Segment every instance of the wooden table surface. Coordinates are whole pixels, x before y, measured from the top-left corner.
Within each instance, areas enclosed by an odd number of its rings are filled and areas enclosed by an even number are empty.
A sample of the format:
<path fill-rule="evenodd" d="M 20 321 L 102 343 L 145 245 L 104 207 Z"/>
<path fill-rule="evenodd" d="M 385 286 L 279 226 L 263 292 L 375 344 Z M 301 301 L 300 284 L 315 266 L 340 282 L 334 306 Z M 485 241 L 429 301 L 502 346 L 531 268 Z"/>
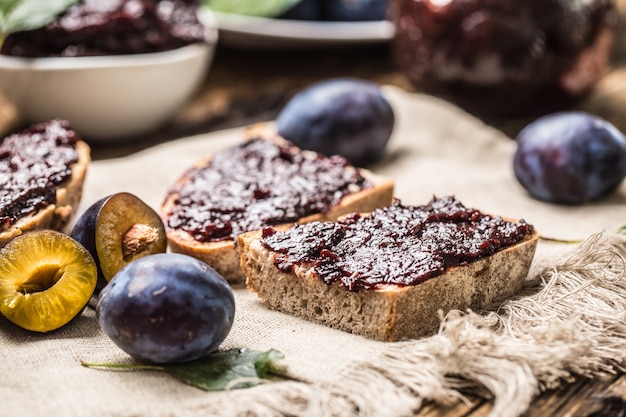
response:
<path fill-rule="evenodd" d="M 388 44 L 381 44 L 344 48 L 330 48 L 301 51 L 287 50 L 240 50 L 222 46 L 218 47 L 211 69 L 201 90 L 196 97 L 177 114 L 173 121 L 157 133 L 120 144 L 103 145 L 92 144 L 92 155 L 95 160 L 127 155 L 156 144 L 199 133 L 209 132 L 231 127 L 244 126 L 254 122 L 273 119 L 289 98 L 296 92 L 315 81 L 340 76 L 354 76 L 396 86 L 412 91 L 411 87 L 392 61 Z M 626 416 L 626 374 L 617 374 L 594 380 L 580 379 L 558 390 L 543 393 L 532 405 L 524 417 L 563 416 Z M 626 133 L 626 22 L 626 0 L 618 0 L 622 16 L 613 55 L 613 68 L 600 83 L 592 95 L 578 107 L 605 117 Z M 470 398 L 470 402 L 446 407 L 427 405 L 418 415 L 433 417 L 487 416 L 490 409 L 489 400 Z M 0 106 L 0 131 L 7 132 L 20 126 L 11 108 Z M 503 121 L 499 127 L 507 134 L 514 134 L 524 121 Z"/>

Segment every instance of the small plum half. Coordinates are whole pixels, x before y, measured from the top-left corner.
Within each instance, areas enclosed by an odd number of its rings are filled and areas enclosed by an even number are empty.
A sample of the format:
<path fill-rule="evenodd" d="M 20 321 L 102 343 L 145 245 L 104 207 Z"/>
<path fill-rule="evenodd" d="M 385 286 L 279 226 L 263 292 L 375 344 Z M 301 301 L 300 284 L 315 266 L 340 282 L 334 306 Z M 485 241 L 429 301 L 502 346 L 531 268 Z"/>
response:
<path fill-rule="evenodd" d="M 100 291 L 113 277 L 121 268 L 134 260 L 148 255 L 165 252 L 167 248 L 167 238 L 163 223 L 159 215 L 150 207 L 138 197 L 130 193 L 120 192 L 101 199 L 90 206 L 77 221 L 70 235 L 87 248 L 95 260 L 98 270 L 98 282 L 96 288 L 96 293 Z"/>
<path fill-rule="evenodd" d="M 65 234 L 53 230 L 39 229 L 24 233 L 10 241 L 0 251 L 0 311 L 8 320 L 25 329 L 38 332 L 48 332 L 62 327 L 83 311 L 94 292 L 97 279 L 97 269 L 92 256 L 83 246 Z"/>

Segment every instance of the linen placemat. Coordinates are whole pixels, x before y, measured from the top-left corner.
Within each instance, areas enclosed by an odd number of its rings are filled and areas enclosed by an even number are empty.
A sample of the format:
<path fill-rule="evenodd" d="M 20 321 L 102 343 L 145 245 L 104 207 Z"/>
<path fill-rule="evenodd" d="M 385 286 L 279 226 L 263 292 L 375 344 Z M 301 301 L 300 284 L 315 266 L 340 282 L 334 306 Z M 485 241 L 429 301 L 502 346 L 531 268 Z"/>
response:
<path fill-rule="evenodd" d="M 404 204 L 425 204 L 434 196 L 454 195 L 466 205 L 490 213 L 527 220 L 545 236 L 567 239 L 588 239 L 570 261 L 569 257 L 579 246 L 540 242 L 528 280 L 536 284 L 518 304 L 511 303 L 495 315 L 451 315 L 439 335 L 417 341 L 390 343 L 372 341 L 266 309 L 257 297 L 243 289 L 235 290 L 237 307 L 235 324 L 222 348 L 243 347 L 260 350 L 277 349 L 286 356 L 281 362 L 300 380 L 266 384 L 248 389 L 223 392 L 206 392 L 183 384 L 167 375 L 153 372 L 103 371 L 82 367 L 79 362 L 128 362 L 130 358 L 110 341 L 97 324 L 93 310 L 88 309 L 68 326 L 46 335 L 26 332 L 0 317 L 0 417 L 144 416 L 325 415 L 401 416 L 414 414 L 426 400 L 444 401 L 460 396 L 458 389 L 492 392 L 495 397 L 494 415 L 519 415 L 541 388 L 552 386 L 576 374 L 592 375 L 609 370 L 614 362 L 623 363 L 626 341 L 624 285 L 617 261 L 625 250 L 622 240 L 612 234 L 626 222 L 626 186 L 601 202 L 579 206 L 557 206 L 533 200 L 516 181 L 511 166 L 516 142 L 453 106 L 434 98 L 389 87 L 384 90 L 396 111 L 397 123 L 384 160 L 369 168 L 396 181 L 395 194 Z M 89 169 L 80 211 L 107 194 L 124 191 L 133 193 L 157 210 L 169 186 L 198 158 L 241 141 L 243 128 L 179 139 L 120 159 L 93 161 Z M 607 274 L 588 275 L 600 265 Z M 580 314 L 580 305 L 588 305 L 588 314 Z M 615 253 L 618 257 L 606 258 L 606 253 Z"/>

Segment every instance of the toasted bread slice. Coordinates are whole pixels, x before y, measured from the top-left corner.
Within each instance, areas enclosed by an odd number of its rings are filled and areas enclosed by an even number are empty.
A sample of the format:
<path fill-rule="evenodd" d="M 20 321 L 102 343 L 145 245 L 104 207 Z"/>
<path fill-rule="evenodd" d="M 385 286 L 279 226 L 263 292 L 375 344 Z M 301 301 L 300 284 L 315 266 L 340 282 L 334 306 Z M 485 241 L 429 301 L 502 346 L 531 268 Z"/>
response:
<path fill-rule="evenodd" d="M 245 282 L 245 276 L 240 266 L 240 261 L 235 239 L 231 238 L 226 240 L 203 242 L 197 240 L 187 231 L 170 227 L 168 221 L 179 195 L 177 191 L 184 184 L 190 180 L 190 176 L 193 171 L 208 166 L 213 158 L 209 155 L 201 160 L 183 175 L 178 180 L 166 197 L 161 207 L 161 214 L 165 223 L 168 237 L 169 249 L 173 252 L 188 254 L 209 264 L 227 280 L 233 286 L 242 286 Z M 335 220 L 344 214 L 356 211 L 370 211 L 390 204 L 393 199 L 394 183 L 390 180 L 364 169 L 358 169 L 361 175 L 367 179 L 372 186 L 346 195 L 341 199 L 340 203 L 330 208 L 326 213 L 315 213 L 299 219 L 296 223 L 304 223 L 319 220 Z M 286 143 L 283 139 L 268 130 L 255 126 L 247 133 L 247 139 L 258 137 L 280 143 Z M 291 226 L 294 222 L 281 225 L 273 225 L 278 228 Z M 302 151 L 311 154 L 315 153 L 308 151 Z"/>
<path fill-rule="evenodd" d="M 361 288 L 355 291 L 337 281 L 325 283 L 315 269 L 315 262 L 296 263 L 290 271 L 277 267 L 277 253 L 270 250 L 262 243 L 262 232 L 258 231 L 243 234 L 237 237 L 242 268 L 247 277 L 247 287 L 258 295 L 269 308 L 277 310 L 338 329 L 380 341 L 396 341 L 416 338 L 435 333 L 440 323 L 439 311 L 447 312 L 454 309 L 469 309 L 478 310 L 512 296 L 522 288 L 534 255 L 539 235 L 534 229 L 515 244 L 501 248 L 494 253 L 476 260 L 447 268 L 444 273 L 410 285 L 400 285 L 388 283 L 369 288 Z"/>
<path fill-rule="evenodd" d="M 24 216 L 0 230 L 0 247 L 4 246 L 8 241 L 28 230 L 41 228 L 52 229 L 65 232 L 77 209 L 82 197 L 85 178 L 91 159 L 90 148 L 88 144 L 79 138 L 75 145 L 78 156 L 77 162 L 70 164 L 71 176 L 66 180 L 55 187 L 56 203 L 48 205 L 44 208 Z M 64 121 L 52 121 L 48 123 L 61 123 L 68 129 L 71 134 L 75 134 Z"/>

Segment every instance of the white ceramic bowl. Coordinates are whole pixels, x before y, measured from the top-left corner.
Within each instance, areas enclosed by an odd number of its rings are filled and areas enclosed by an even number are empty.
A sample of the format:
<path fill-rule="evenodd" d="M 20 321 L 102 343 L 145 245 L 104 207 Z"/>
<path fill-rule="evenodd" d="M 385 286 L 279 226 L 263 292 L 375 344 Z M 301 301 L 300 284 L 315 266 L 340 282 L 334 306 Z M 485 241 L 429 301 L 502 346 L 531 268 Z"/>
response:
<path fill-rule="evenodd" d="M 217 28 L 207 26 L 206 42 L 193 44 L 169 51 L 141 54 L 93 57 L 21 58 L 0 55 L 0 93 L 4 99 L 14 105 L 19 117 L 29 123 L 61 118 L 69 120 L 75 130 L 89 142 L 111 142 L 123 140 L 153 131 L 167 122 L 197 91 L 205 77 L 213 57 L 217 40 Z M 202 20 L 206 27 L 208 21 L 205 15 Z"/>

